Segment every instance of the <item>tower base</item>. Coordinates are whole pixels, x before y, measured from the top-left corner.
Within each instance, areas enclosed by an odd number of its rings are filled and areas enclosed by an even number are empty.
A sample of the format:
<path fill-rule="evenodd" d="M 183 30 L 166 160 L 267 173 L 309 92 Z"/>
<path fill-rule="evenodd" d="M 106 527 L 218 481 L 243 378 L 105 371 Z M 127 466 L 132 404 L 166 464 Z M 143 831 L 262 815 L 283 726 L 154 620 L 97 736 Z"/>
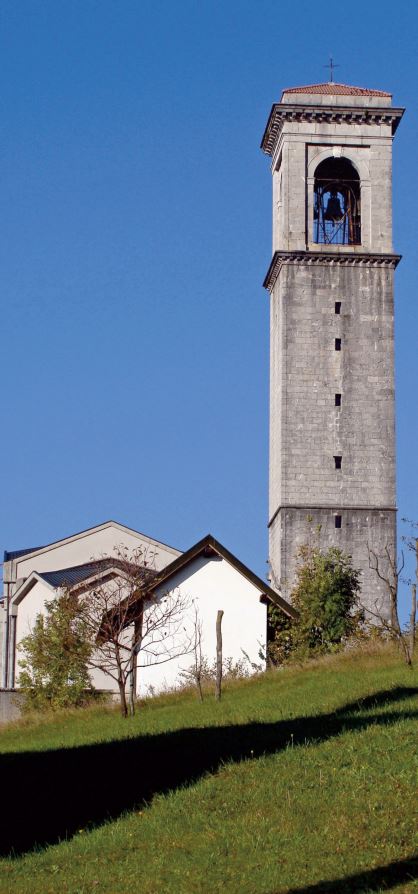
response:
<path fill-rule="evenodd" d="M 278 508 L 269 525 L 270 559 L 272 585 L 281 590 L 281 595 L 289 601 L 296 581 L 297 553 L 300 547 L 308 542 L 318 545 L 322 552 L 333 546 L 352 556 L 353 567 L 361 572 L 360 581 L 361 585 L 360 602 L 372 621 L 377 616 L 390 620 L 390 602 L 388 588 L 369 565 L 368 546 L 379 558 L 379 569 L 382 575 L 391 579 L 391 570 L 386 553 L 393 559 L 396 555 L 396 510 L 392 508 L 354 508 L 337 509 L 325 507 L 319 508 L 287 506 Z M 341 527 L 337 527 L 339 518 Z"/>

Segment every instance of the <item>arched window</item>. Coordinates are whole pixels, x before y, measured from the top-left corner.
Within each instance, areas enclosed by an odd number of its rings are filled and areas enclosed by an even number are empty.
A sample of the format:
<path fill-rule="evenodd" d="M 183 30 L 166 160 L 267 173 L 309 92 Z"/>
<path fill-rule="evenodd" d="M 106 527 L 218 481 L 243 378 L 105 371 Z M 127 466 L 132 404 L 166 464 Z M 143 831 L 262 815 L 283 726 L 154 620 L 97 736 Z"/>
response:
<path fill-rule="evenodd" d="M 314 179 L 314 206 L 313 241 L 320 244 L 336 244 L 355 245 L 361 243 L 360 184 L 360 178 L 355 168 L 349 160 L 342 157 L 338 158 L 330 157 L 321 162 L 316 169 Z"/>

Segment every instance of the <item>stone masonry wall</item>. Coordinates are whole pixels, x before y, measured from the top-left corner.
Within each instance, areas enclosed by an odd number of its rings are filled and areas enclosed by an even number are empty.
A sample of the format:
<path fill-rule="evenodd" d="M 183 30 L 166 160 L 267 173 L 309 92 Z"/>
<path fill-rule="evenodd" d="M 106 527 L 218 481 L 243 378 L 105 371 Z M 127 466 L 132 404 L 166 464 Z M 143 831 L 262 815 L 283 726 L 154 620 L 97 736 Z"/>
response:
<path fill-rule="evenodd" d="M 383 554 L 387 545 L 393 556 L 396 540 L 396 512 L 369 509 L 341 510 L 341 529 L 335 529 L 335 519 L 338 509 L 293 509 L 287 508 L 281 510 L 276 516 L 270 529 L 270 549 L 276 560 L 276 570 L 281 581 L 281 592 L 283 597 L 291 601 L 291 591 L 294 584 L 297 565 L 296 555 L 299 547 L 309 541 L 318 542 L 322 551 L 331 546 L 336 546 L 352 556 L 354 568 L 360 570 L 361 594 L 360 601 L 364 608 L 389 619 L 389 607 L 387 590 L 374 571 L 370 568 L 367 545 L 381 557 L 380 567 L 384 573 L 391 573 Z M 316 532 L 319 525 L 321 529 L 318 538 Z"/>
<path fill-rule="evenodd" d="M 270 488 L 270 520 L 284 507 L 295 507 L 296 515 L 273 523 L 270 529 L 270 558 L 276 578 L 286 582 L 286 596 L 293 577 L 293 557 L 300 539 L 300 524 L 306 525 L 306 515 L 326 510 L 320 521 L 330 543 L 341 544 L 362 567 L 370 606 L 375 599 L 377 581 L 369 576 L 360 547 L 371 535 L 370 520 L 377 524 L 376 537 L 380 548 L 394 543 L 395 465 L 393 318 L 393 270 L 368 263 L 356 266 L 343 265 L 336 263 L 283 265 L 271 297 Z M 343 534 L 334 528 L 334 514 L 340 512 L 343 516 Z M 342 456 L 341 470 L 335 468 L 335 456 Z M 286 545 L 279 547 L 278 524 Z M 341 407 L 335 406 L 335 394 L 341 394 Z M 341 339 L 341 351 L 334 350 L 336 338 Z M 341 302 L 340 314 L 335 313 L 335 302 Z"/>

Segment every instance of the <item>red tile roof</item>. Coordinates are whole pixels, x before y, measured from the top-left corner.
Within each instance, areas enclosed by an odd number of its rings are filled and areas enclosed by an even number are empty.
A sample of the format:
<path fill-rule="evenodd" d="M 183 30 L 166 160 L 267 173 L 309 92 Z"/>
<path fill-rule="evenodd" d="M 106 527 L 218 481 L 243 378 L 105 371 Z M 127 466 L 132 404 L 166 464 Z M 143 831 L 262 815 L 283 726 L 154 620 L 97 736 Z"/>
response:
<path fill-rule="evenodd" d="M 301 93 L 312 94 L 341 95 L 372 96 L 391 97 L 392 94 L 384 91 L 369 89 L 332 82 L 324 83 L 284 89 L 282 94 L 297 94 Z"/>

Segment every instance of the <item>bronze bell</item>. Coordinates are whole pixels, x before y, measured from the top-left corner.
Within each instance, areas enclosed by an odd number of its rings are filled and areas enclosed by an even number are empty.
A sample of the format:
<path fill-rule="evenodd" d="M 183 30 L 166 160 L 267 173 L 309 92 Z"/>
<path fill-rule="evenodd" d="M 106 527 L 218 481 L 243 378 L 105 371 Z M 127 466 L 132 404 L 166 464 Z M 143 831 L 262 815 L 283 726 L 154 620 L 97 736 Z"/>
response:
<path fill-rule="evenodd" d="M 328 200 L 326 209 L 324 215 L 324 220 L 336 222 L 341 220 L 344 216 L 344 213 L 341 207 L 340 200 L 338 195 L 336 191 L 332 191 Z"/>

